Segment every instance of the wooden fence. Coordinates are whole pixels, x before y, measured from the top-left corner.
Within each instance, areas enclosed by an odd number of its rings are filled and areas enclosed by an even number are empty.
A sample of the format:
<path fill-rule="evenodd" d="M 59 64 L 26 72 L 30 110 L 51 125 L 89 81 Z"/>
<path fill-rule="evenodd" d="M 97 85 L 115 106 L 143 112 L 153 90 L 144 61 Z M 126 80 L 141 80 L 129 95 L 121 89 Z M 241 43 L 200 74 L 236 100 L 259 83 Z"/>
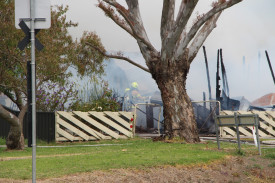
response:
<path fill-rule="evenodd" d="M 87 140 L 85 141 L 91 140 L 110 139 L 115 138 L 113 139 L 132 138 L 133 136 L 133 122 L 134 117 L 132 112 L 94 112 L 96 111 L 88 112 L 84 112 L 76 111 L 72 112 L 56 111 L 56 134 L 55 138 L 57 142 L 60 141 L 78 141 Z"/>
<path fill-rule="evenodd" d="M 239 114 L 258 114 L 259 118 L 259 136 L 262 137 L 275 137 L 275 111 L 235 111 Z M 237 136 L 235 127 L 222 127 L 220 131 L 220 133 L 221 137 L 235 137 Z M 254 127 L 239 127 L 240 136 L 243 137 L 251 137 L 253 136 L 252 132 L 252 128 Z M 234 111 L 221 111 L 220 115 L 234 115 Z"/>

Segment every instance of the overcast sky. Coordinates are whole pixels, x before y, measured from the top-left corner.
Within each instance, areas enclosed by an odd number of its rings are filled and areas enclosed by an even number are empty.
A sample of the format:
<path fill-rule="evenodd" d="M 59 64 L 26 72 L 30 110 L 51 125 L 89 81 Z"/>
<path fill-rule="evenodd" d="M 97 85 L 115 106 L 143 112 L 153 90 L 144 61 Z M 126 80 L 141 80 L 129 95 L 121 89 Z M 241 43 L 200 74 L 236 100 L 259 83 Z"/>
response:
<path fill-rule="evenodd" d="M 274 21 L 275 15 L 275 0 L 245 0 L 229 9 L 225 10 L 218 21 L 217 26 L 208 38 L 205 43 L 207 51 L 212 89 L 212 96 L 214 95 L 215 85 L 216 61 L 217 49 L 222 48 L 224 57 L 224 63 L 226 67 L 231 96 L 244 96 L 251 101 L 265 94 L 274 92 L 275 88 L 267 63 L 264 51 L 268 50 L 271 61 L 275 70 L 275 25 Z M 79 23 L 79 27 L 69 30 L 74 38 L 78 38 L 82 35 L 83 31 L 94 31 L 100 36 L 105 47 L 109 51 L 139 52 L 136 41 L 109 19 L 104 14 L 100 9 L 96 7 L 97 0 L 51 0 L 51 5 L 60 4 L 69 5 L 68 19 Z M 162 8 L 162 0 L 140 0 L 140 8 L 145 27 L 150 40 L 157 49 L 160 49 L 160 20 Z M 207 84 L 203 53 L 201 49 L 191 66 L 190 73 L 188 77 L 187 88 L 189 95 L 198 98 L 202 95 L 202 91 L 208 91 Z M 200 14 L 208 11 L 211 7 L 211 0 L 201 0 L 198 5 L 195 11 Z M 181 1 L 177 0 L 177 7 Z M 125 4 L 123 0 L 117 1 Z M 140 58 L 139 62 L 143 61 Z"/>

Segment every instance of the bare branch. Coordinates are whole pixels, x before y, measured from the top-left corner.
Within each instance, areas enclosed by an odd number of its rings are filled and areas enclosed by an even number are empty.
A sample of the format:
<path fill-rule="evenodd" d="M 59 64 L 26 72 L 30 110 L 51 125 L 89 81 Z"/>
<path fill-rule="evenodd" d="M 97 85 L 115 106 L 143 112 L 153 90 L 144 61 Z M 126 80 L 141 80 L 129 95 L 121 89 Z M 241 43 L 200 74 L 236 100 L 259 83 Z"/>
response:
<path fill-rule="evenodd" d="M 162 52 L 165 53 L 164 55 L 169 58 L 172 57 L 173 53 L 177 48 L 179 44 L 179 42 L 182 38 L 181 37 L 188 21 L 190 17 L 198 2 L 198 0 L 182 0 L 182 1 L 177 18 L 177 19 L 171 30 L 168 34 L 166 39 L 162 41 Z"/>
<path fill-rule="evenodd" d="M 198 2 L 198 0 L 188 0 L 190 1 L 183 0 L 180 7 L 176 21 L 175 25 L 174 26 L 174 32 L 173 37 L 172 44 L 176 42 L 179 38 L 182 32 L 186 26 L 190 17 Z"/>
<path fill-rule="evenodd" d="M 138 64 L 130 59 L 126 57 L 118 55 L 116 55 L 108 54 L 100 49 L 101 48 L 96 47 L 93 45 L 89 43 L 85 43 L 89 46 L 90 46 L 95 49 L 100 53 L 106 57 L 111 58 L 124 60 L 133 65 L 134 65 L 139 68 L 149 73 L 150 73 L 149 69 L 146 68 L 139 64 Z"/>
<path fill-rule="evenodd" d="M 163 2 L 163 6 L 161 22 L 161 39 L 163 40 L 171 29 L 173 25 L 174 21 L 174 16 L 175 4 L 175 0 L 164 0 Z"/>
<path fill-rule="evenodd" d="M 140 47 L 146 47 L 150 50 L 156 52 L 155 48 L 153 47 L 148 38 L 146 33 L 140 16 L 138 4 L 138 1 L 134 0 L 129 1 L 131 2 L 126 1 L 129 7 L 132 14 L 121 5 L 115 1 L 113 0 L 102 0 L 105 2 L 115 8 L 118 13 L 124 18 L 124 20 L 120 19 L 115 13 L 113 9 L 107 7 L 100 1 L 99 5 L 98 5 L 106 14 L 108 16 L 119 26 L 123 28 L 125 30 L 133 37 L 137 40 Z"/>
<path fill-rule="evenodd" d="M 206 22 L 202 28 L 197 34 L 195 38 L 193 39 L 192 43 L 189 47 L 189 52 L 188 54 L 189 62 L 192 62 L 193 58 L 195 58 L 196 55 L 202 45 L 206 39 L 212 31 L 216 26 L 216 23 L 222 12 L 220 10 L 220 12 L 216 14 L 210 19 Z"/>
<path fill-rule="evenodd" d="M 101 2 L 98 5 L 99 8 L 103 10 L 108 17 L 109 17 L 119 26 L 131 35 L 134 36 L 133 33 L 133 32 L 130 27 L 128 23 L 127 22 L 116 15 L 115 14 L 113 9 L 110 8 L 112 7 L 108 7 Z M 121 6 L 116 5 L 118 6 L 115 7 L 121 7 L 121 9 L 118 8 L 117 9 L 118 12 L 125 18 L 123 11 L 120 9 L 126 10 L 125 9 L 125 8 Z M 114 2 L 105 1 L 111 5 L 115 6 Z M 117 2 L 116 4 L 118 4 Z"/>
<path fill-rule="evenodd" d="M 221 11 L 230 7 L 242 1 L 243 0 L 231 0 L 226 2 L 225 2 L 215 6 L 197 21 L 191 28 L 187 35 L 185 41 L 184 39 L 183 46 L 181 47 L 186 48 L 188 46 L 189 42 L 193 39 L 197 32 L 205 22 L 212 18 L 216 13 L 221 12 Z"/>

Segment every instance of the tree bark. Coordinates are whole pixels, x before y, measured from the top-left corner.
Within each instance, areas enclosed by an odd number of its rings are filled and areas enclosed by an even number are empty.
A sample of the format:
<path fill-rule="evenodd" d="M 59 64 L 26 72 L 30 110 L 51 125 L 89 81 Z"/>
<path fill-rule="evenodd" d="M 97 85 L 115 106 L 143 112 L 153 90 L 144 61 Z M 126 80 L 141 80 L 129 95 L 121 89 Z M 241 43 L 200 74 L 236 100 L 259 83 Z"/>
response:
<path fill-rule="evenodd" d="M 12 150 L 20 150 L 24 149 L 24 138 L 22 130 L 23 119 L 26 112 L 25 106 L 20 112 L 19 117 L 16 116 L 10 112 L 5 109 L 0 105 L 0 116 L 6 121 L 10 124 L 10 130 L 8 136 L 6 140 L 7 149 Z"/>
<path fill-rule="evenodd" d="M 148 67 L 155 70 L 151 70 L 152 76 L 156 81 L 161 92 L 162 101 L 163 101 L 165 125 L 165 134 L 171 139 L 177 136 L 184 140 L 188 143 L 193 143 L 200 142 L 197 129 L 197 125 L 195 119 L 193 108 L 191 101 L 186 91 L 186 83 L 187 75 L 189 70 L 190 64 L 186 61 L 173 61 L 175 62 L 168 61 L 169 64 L 168 67 L 163 66 L 161 61 L 153 67 Z M 181 64 L 185 62 L 185 66 Z"/>

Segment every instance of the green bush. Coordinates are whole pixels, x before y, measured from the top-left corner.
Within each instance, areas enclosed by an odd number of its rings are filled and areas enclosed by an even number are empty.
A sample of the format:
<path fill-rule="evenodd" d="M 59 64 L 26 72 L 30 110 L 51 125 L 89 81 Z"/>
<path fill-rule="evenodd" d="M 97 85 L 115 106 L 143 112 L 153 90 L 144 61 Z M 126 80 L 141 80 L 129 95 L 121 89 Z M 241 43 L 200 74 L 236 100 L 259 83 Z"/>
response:
<path fill-rule="evenodd" d="M 120 109 L 120 105 L 118 101 L 118 97 L 113 90 L 109 89 L 108 86 L 107 82 L 104 82 L 100 85 L 99 85 L 95 83 L 94 84 L 93 88 L 88 88 L 81 90 L 79 96 L 80 100 L 73 104 L 71 108 L 72 110 L 77 111 L 81 111 L 85 112 L 90 111 L 99 111 L 97 112 L 104 111 L 112 111 L 114 112 L 119 110 Z"/>

